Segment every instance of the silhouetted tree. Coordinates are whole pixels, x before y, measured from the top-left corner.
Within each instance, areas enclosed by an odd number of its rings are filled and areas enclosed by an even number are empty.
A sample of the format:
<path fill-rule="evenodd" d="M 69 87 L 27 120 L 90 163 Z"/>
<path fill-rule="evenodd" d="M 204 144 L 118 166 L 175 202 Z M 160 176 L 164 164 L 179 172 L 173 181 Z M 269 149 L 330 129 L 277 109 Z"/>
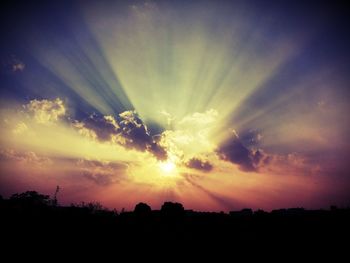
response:
<path fill-rule="evenodd" d="M 57 197 L 58 191 L 59 193 L 60 188 L 61 187 L 57 186 L 55 191 L 54 196 L 52 200 L 52 204 L 53 206 L 57 206 L 58 204 Z"/>
<path fill-rule="evenodd" d="M 151 213 L 151 208 L 148 204 L 140 202 L 140 203 L 137 204 L 134 209 L 134 213 L 138 215 L 147 215 Z"/>
<path fill-rule="evenodd" d="M 40 205 L 48 205 L 50 201 L 50 196 L 48 195 L 39 194 L 38 192 L 34 191 L 25 191 L 27 192 L 13 194 L 10 198 L 11 201 L 27 205 L 31 205 L 35 206 Z"/>
<path fill-rule="evenodd" d="M 162 206 L 161 208 L 161 212 L 165 215 L 170 216 L 180 216 L 184 214 L 184 208 L 182 204 L 178 203 L 169 202 L 165 202 Z"/>

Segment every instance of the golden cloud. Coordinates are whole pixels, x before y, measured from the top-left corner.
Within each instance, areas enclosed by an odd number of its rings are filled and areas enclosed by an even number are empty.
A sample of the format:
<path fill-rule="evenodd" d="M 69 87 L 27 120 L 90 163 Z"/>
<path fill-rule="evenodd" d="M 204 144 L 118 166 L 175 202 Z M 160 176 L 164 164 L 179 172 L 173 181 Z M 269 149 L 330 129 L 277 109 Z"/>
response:
<path fill-rule="evenodd" d="M 34 119 L 39 123 L 46 124 L 58 121 L 58 119 L 62 117 L 66 114 L 66 110 L 65 106 L 63 102 L 60 98 L 58 98 L 54 100 L 45 100 L 47 99 L 39 100 L 31 100 L 25 107 L 28 111 L 34 115 Z"/>

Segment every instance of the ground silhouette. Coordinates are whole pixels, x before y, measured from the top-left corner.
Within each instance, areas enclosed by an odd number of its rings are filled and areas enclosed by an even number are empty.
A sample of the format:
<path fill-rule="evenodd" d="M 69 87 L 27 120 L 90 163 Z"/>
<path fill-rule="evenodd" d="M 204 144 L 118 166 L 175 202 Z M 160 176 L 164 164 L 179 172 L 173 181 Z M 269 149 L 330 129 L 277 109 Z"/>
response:
<path fill-rule="evenodd" d="M 1 238 L 7 244 L 12 244 L 18 249 L 31 248 L 52 249 L 52 246 L 69 248 L 73 249 L 80 245 L 85 249 L 110 248 L 114 250 L 124 247 L 137 247 L 151 245 L 156 247 L 165 246 L 169 247 L 176 246 L 191 248 L 195 246 L 203 249 L 210 247 L 229 247 L 234 250 L 243 247 L 249 248 L 269 246 L 276 247 L 282 246 L 309 249 L 313 247 L 320 249 L 341 248 L 345 245 L 343 241 L 349 237 L 350 209 L 339 209 L 334 206 L 327 210 L 307 210 L 300 208 L 281 209 L 268 212 L 261 210 L 254 211 L 248 209 L 226 213 L 186 211 L 181 203 L 165 202 L 159 210 L 152 210 L 150 206 L 144 203 L 136 204 L 134 211 L 126 212 L 119 212 L 107 209 L 98 203 L 82 203 L 69 206 L 61 206 L 57 204 L 57 199 L 32 191 L 22 193 L 13 195 L 8 199 L 0 197 Z"/>

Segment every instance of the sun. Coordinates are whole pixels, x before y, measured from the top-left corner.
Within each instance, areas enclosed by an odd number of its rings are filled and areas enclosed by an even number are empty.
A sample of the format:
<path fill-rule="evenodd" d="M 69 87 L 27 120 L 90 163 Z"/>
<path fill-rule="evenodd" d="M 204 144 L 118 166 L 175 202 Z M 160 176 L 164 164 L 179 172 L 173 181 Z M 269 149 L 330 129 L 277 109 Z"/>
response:
<path fill-rule="evenodd" d="M 166 173 L 170 173 L 174 171 L 176 167 L 175 163 L 170 161 L 165 161 L 167 162 L 160 162 L 159 165 L 160 169 L 164 172 Z"/>

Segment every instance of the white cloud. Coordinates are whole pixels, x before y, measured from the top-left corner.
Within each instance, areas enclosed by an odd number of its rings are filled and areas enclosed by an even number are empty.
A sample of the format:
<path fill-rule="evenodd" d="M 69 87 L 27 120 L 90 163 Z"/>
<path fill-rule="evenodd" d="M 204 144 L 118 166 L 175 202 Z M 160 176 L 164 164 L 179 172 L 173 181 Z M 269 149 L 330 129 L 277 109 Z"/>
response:
<path fill-rule="evenodd" d="M 39 123 L 45 124 L 55 122 L 66 114 L 66 110 L 65 106 L 63 102 L 60 98 L 58 98 L 54 100 L 45 100 L 47 99 L 39 100 L 31 100 L 25 107 L 28 111 L 34 115 L 34 119 Z"/>
<path fill-rule="evenodd" d="M 216 110 L 212 109 L 211 109 L 204 112 L 202 113 L 196 112 L 190 115 L 185 116 L 178 124 L 181 126 L 185 125 L 196 126 L 205 126 L 215 122 L 218 116 L 218 112 Z"/>

